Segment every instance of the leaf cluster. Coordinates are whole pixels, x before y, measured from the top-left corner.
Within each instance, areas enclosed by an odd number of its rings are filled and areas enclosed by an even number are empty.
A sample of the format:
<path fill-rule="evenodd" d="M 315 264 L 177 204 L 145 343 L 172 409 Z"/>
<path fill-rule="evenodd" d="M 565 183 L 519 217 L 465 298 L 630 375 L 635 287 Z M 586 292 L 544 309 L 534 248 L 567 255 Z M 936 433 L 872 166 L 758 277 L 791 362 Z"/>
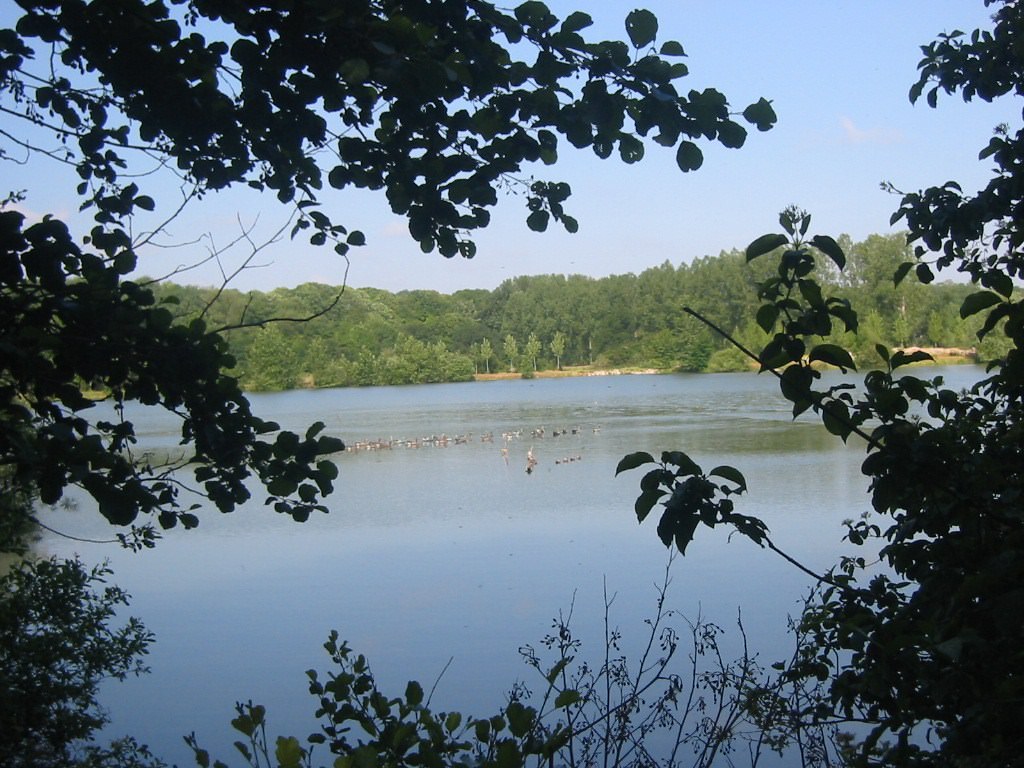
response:
<path fill-rule="evenodd" d="M 88 568 L 77 560 L 42 559 L 21 561 L 0 577 L 0 760 L 5 766 L 41 768 L 48 766 L 83 765 L 106 754 L 135 752 L 139 762 L 120 763 L 140 766 L 147 753 L 124 741 L 108 750 L 92 745 L 82 758 L 79 747 L 90 741 L 109 720 L 97 700 L 101 684 L 108 679 L 121 679 L 147 671 L 143 659 L 154 636 L 134 617 L 117 623 L 116 612 L 129 602 L 123 590 L 106 583 L 110 572 L 105 566 Z"/>
<path fill-rule="evenodd" d="M 744 493 L 747 489 L 745 477 L 732 466 L 717 466 L 706 473 L 686 454 L 680 451 L 662 452 L 661 461 L 657 462 L 650 453 L 640 452 L 627 455 L 617 465 L 616 474 L 653 463 L 660 466 L 647 472 L 640 482 L 642 492 L 635 504 L 635 511 L 639 522 L 643 522 L 657 503 L 667 497 L 663 504 L 664 509 L 657 527 L 658 536 L 666 546 L 674 545 L 683 554 L 692 540 L 699 524 L 714 529 L 718 525 L 733 526 L 736 530 L 756 543 L 763 544 L 768 529 L 759 519 L 735 513 L 732 497 Z"/>
<path fill-rule="evenodd" d="M 340 254 L 366 240 L 316 208 L 323 187 L 380 190 L 424 250 L 473 257 L 476 248 L 466 233 L 487 225 L 500 191 L 510 185 L 524 189 L 531 229 L 543 230 L 552 219 L 574 232 L 578 224 L 562 207 L 570 191 L 566 183 L 522 180 L 526 165 L 556 163 L 561 141 L 633 164 L 644 156 L 644 137 L 676 150 L 680 168 L 693 171 L 703 163 L 699 140 L 741 147 L 747 134 L 718 90 L 687 91 L 677 84 L 687 73 L 681 44 L 670 40 L 657 45 L 658 20 L 648 11 L 633 11 L 624 22 L 629 41 L 588 41 L 582 34 L 593 20 L 581 11 L 559 21 L 542 2 L 530 0 L 508 11 L 481 0 L 447 3 L 350 0 L 340 3 L 307 2 L 253 13 L 249 4 L 231 0 L 180 3 L 132 1 L 126 4 L 26 2 L 15 27 L 0 34 L 0 84 L 13 115 L 60 138 L 63 156 L 83 177 L 79 190 L 106 222 L 155 205 L 150 197 L 124 195 L 118 179 L 139 151 L 174 166 L 200 193 L 242 183 L 299 204 L 303 215 L 294 232 L 309 228 L 313 245 L 331 242 Z M 777 118 L 764 98 L 742 110 L 742 121 L 767 131 Z"/>
<path fill-rule="evenodd" d="M 1016 765 L 1024 747 L 1018 726 L 1024 716 L 1024 655 L 1020 645 L 1024 546 L 1022 434 L 1024 381 L 1024 314 L 1015 289 L 1021 274 L 1021 135 L 1002 126 L 980 156 L 995 162 L 995 173 L 985 189 L 968 196 L 955 181 L 905 196 L 892 221 L 906 220 L 915 256 L 895 268 L 894 284 L 912 274 L 923 284 L 934 280 L 934 269 L 955 266 L 976 288 L 960 304 L 961 320 L 980 319 L 978 339 L 1000 338 L 1007 352 L 988 366 L 987 375 L 967 391 L 949 390 L 939 376 L 927 380 L 897 370 L 928 355 L 876 347 L 885 368 L 867 373 L 859 389 L 843 382 L 823 389 L 814 362 L 854 371 L 854 358 L 843 347 L 817 343 L 838 321 L 854 332 L 860 324 L 849 303 L 825 295 L 814 276 L 814 260 L 823 254 L 842 270 L 846 258 L 835 241 L 819 236 L 806 240 L 809 216 L 790 208 L 779 219 L 785 233 L 764 235 L 748 247 L 748 260 L 776 254 L 778 273 L 759 285 L 758 324 L 773 336 L 757 357 L 763 370 L 775 373 L 795 415 L 813 409 L 828 430 L 845 439 L 857 434 L 868 449 L 861 469 L 869 484 L 872 512 L 847 525 L 847 540 L 858 550 L 819 578 L 820 592 L 804 611 L 798 627 L 810 640 L 787 675 L 793 680 L 819 680 L 828 687 L 829 697 L 805 708 L 807 722 L 837 722 L 861 728 L 850 739 L 849 760 L 856 765 Z M 919 79 L 910 95 L 936 105 L 939 92 L 960 93 L 966 101 L 1021 94 L 1024 74 L 1018 48 L 1024 20 L 1019 2 L 997 1 L 992 30 L 955 31 L 924 47 Z"/>
<path fill-rule="evenodd" d="M 334 768 L 372 768 L 376 766 L 421 766 L 434 767 L 469 764 L 499 768 L 519 768 L 530 758 L 547 761 L 567 741 L 567 731 L 541 735 L 537 710 L 512 700 L 499 715 L 484 719 L 465 718 L 458 712 L 434 713 L 420 683 L 409 681 L 403 696 L 390 697 L 379 689 L 365 656 L 356 653 L 333 631 L 324 645 L 335 667 L 324 681 L 314 669 L 307 672 L 310 693 L 318 699 L 317 717 L 321 723 L 320 730 L 308 736 L 305 746 L 296 737 L 278 737 L 271 748 L 266 735 L 267 720 L 265 707 L 251 703 L 239 704 L 231 726 L 243 737 L 234 746 L 250 766 L 273 765 L 290 768 L 312 765 L 313 753 L 318 745 L 324 745 L 334 757 Z M 192 735 L 186 738 L 199 766 L 221 768 L 227 764 L 211 758 Z M 564 700 L 556 706 L 568 706 L 571 702 Z"/>
<path fill-rule="evenodd" d="M 941 377 L 930 380 L 895 373 L 902 366 L 930 358 L 926 353 L 876 348 L 887 368 L 868 372 L 859 391 L 846 382 L 820 389 L 815 361 L 854 371 L 852 355 L 829 344 L 812 346 L 808 339 L 830 333 L 829 314 L 846 323 L 857 320 L 845 302 L 832 302 L 807 282 L 816 250 L 842 266 L 842 254 L 830 239 L 814 238 L 805 246 L 807 215 L 791 218 L 799 226 L 785 227 L 787 235 L 759 237 L 747 251 L 752 259 L 780 247 L 778 275 L 761 284 L 762 317 L 777 317 L 780 329 L 759 356 L 763 369 L 774 372 L 795 416 L 810 408 L 819 413 L 826 429 L 845 440 L 855 434 L 864 440 L 868 453 L 861 470 L 868 479 L 874 515 L 848 525 L 847 539 L 854 545 L 875 548 L 888 572 L 870 576 L 865 556 L 848 557 L 820 580 L 827 585 L 802 617 L 801 629 L 812 638 L 791 677 L 829 681 L 831 706 L 818 705 L 806 715 L 819 720 L 835 717 L 872 726 L 858 745 L 857 759 L 917 765 L 941 764 L 949 755 L 1000 754 L 1008 742 L 991 742 L 991 733 L 1011 733 L 1006 708 L 1019 692 L 1011 681 L 1023 657 L 1013 649 L 1017 628 L 987 612 L 983 605 L 1007 606 L 1015 600 L 1016 589 L 1000 586 L 1017 580 L 1015 551 L 1023 533 L 1013 500 L 1020 499 L 1017 376 L 1005 364 L 967 393 L 945 389 Z M 963 319 L 1004 303 L 967 295 L 960 312 Z M 934 730 L 935 743 L 920 743 L 911 737 L 925 726 Z M 987 321 L 980 335 L 991 331 L 996 322 Z M 1013 338 L 1013 356 L 1020 342 Z"/>
<path fill-rule="evenodd" d="M 673 555 L 669 557 L 653 614 L 639 627 L 639 651 L 626 650 L 631 634 L 610 623 L 614 595 L 605 594 L 604 647 L 590 659 L 573 627 L 572 610 L 557 617 L 538 646 L 524 645 L 519 652 L 537 682 L 515 682 L 498 714 L 488 718 L 469 717 L 457 712 L 434 712 L 421 684 L 411 681 L 401 696 L 389 696 L 379 688 L 366 658 L 332 632 L 324 646 L 333 663 L 325 678 L 314 670 L 308 671 L 309 689 L 318 702 L 319 729 L 302 740 L 287 735 L 269 739 L 267 709 L 251 701 L 237 704 L 232 726 L 241 737 L 234 746 L 249 766 L 291 768 L 325 764 L 315 756 L 324 747 L 336 768 L 387 766 L 454 766 L 477 765 L 511 768 L 541 764 L 580 768 L 587 766 L 708 766 L 746 749 L 753 766 L 770 751 L 781 755 L 797 741 L 808 765 L 827 766 L 835 748 L 831 727 L 805 727 L 799 718 L 800 703 L 820 698 L 820 688 L 787 681 L 783 668 L 769 673 L 747 649 L 742 620 L 736 621 L 744 651 L 732 661 L 725 654 L 724 629 L 704 620 L 688 621 L 667 607 Z M 200 768 L 222 768 L 191 734 L 186 739 Z"/>
<path fill-rule="evenodd" d="M 146 520 L 125 539 L 137 546 L 152 546 L 151 516 L 163 528 L 198 525 L 197 503 L 189 503 L 176 470 L 191 468 L 199 494 L 211 500 L 221 512 L 230 512 L 251 497 L 245 481 L 253 475 L 270 488 L 275 509 L 301 519 L 320 506 L 319 495 L 330 492 L 337 468 L 321 458 L 344 447 L 339 439 L 321 434 L 322 424 L 300 438 L 254 416 L 236 381 L 223 371 L 234 363 L 222 336 L 208 331 L 201 320 L 176 324 L 169 307 L 158 304 L 150 290 L 123 277 L 135 262 L 130 250 L 111 258 L 76 245 L 64 223 L 50 217 L 28 226 L 18 211 L 0 211 L 0 319 L 0 345 L 5 351 L 0 379 L 0 460 L 9 472 L 9 482 L 49 505 L 60 501 L 67 486 L 80 486 L 96 500 L 100 513 L 113 525 L 127 527 Z M 161 407 L 180 418 L 182 457 L 160 465 L 139 451 L 128 405 Z M 86 389 L 103 391 L 114 405 L 115 419 L 88 418 L 97 403 L 83 394 Z"/>

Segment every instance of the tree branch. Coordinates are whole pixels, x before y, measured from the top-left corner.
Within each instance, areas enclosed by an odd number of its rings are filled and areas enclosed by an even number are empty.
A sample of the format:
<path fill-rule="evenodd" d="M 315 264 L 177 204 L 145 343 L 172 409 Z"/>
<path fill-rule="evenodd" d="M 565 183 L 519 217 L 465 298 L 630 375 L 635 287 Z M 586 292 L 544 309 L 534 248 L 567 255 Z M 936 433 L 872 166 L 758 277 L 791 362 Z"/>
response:
<path fill-rule="evenodd" d="M 760 365 L 761 369 L 769 372 L 781 381 L 783 376 L 775 367 L 766 367 L 760 357 L 720 327 L 691 308 L 683 306 L 683 311 L 700 321 L 725 339 L 749 358 Z M 870 435 L 852 422 L 843 414 L 837 412 L 819 398 L 813 396 L 822 394 L 808 388 L 807 393 L 815 408 L 826 412 L 849 428 L 851 432 L 860 437 L 868 444 L 869 448 L 880 449 L 882 445 Z"/>

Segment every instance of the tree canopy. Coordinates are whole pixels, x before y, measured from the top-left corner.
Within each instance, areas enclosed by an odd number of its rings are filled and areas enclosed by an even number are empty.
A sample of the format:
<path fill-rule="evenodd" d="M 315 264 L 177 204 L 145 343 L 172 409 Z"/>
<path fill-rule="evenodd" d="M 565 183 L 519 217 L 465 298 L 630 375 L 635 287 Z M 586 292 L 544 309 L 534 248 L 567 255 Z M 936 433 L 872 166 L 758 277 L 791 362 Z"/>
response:
<path fill-rule="evenodd" d="M 491 357 L 497 369 L 521 368 L 504 350 L 504 339 L 510 334 L 517 342 L 516 354 L 534 333 L 542 345 L 536 360 L 539 371 L 564 365 L 689 371 L 750 370 L 751 361 L 733 353 L 726 339 L 717 337 L 683 310 L 691 307 L 751 347 L 766 338 L 754 319 L 758 308 L 752 284 L 768 273 L 760 260 L 747 264 L 740 249 L 674 266 L 669 260 L 640 273 L 605 277 L 542 275 L 511 278 L 494 290 L 459 291 L 450 295 L 421 290 L 392 293 L 378 289 L 348 288 L 330 311 L 308 322 L 241 329 L 224 336 L 237 365 L 231 370 L 246 391 L 470 380 L 475 373 L 491 373 Z M 928 285 L 906 280 L 896 289 L 891 281 L 894 268 L 914 255 L 903 234 L 873 235 L 858 243 L 843 237 L 848 265 L 842 274 L 819 270 L 821 283 L 857 305 L 865 320 L 858 336 L 836 330 L 830 341 L 849 345 L 859 367 L 884 365 L 874 346 L 946 348 L 961 361 L 994 359 L 1001 348 L 993 339 L 980 344 L 975 335 L 981 320 L 961 321 L 957 307 L 973 289 L 967 284 L 941 280 Z M 244 305 L 251 321 L 301 315 L 304 307 L 326 305 L 340 288 L 313 284 L 262 292 L 184 286 L 165 281 L 152 287 L 158 301 L 174 299 L 179 323 L 203 316 L 214 326 L 228 325 Z"/>

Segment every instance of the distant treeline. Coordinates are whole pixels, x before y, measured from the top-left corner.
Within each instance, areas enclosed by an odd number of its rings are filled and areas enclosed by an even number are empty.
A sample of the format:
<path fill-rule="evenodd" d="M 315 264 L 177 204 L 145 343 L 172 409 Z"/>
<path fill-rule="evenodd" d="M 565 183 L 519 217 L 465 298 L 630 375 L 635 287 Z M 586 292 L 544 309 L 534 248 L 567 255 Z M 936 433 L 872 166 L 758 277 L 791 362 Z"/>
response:
<path fill-rule="evenodd" d="M 309 283 L 290 289 L 246 293 L 163 283 L 153 286 L 158 298 L 184 319 L 201 318 L 209 329 L 223 329 L 237 362 L 234 372 L 248 390 L 462 381 L 484 372 L 515 371 L 525 374 L 563 366 L 638 367 L 685 371 L 742 370 L 749 362 L 725 341 L 682 310 L 689 306 L 749 347 L 758 349 L 767 337 L 754 321 L 758 305 L 754 284 L 775 267 L 768 256 L 747 265 L 742 251 L 736 250 L 675 266 L 668 262 L 640 273 L 599 278 L 554 275 L 513 278 L 493 290 L 462 290 L 449 295 L 427 290 L 391 292 L 369 288 L 343 288 Z M 844 340 L 862 366 L 877 363 L 874 345 L 971 348 L 977 344 L 973 327 L 959 319 L 959 305 L 972 288 L 952 281 L 922 285 L 911 278 L 894 288 L 893 275 L 899 264 L 912 258 L 902 235 L 872 236 L 860 243 L 842 242 L 850 260 L 844 273 L 827 266 L 820 278 L 852 301 L 859 314 L 861 331 L 856 341 Z M 337 298 L 334 308 L 307 322 L 295 322 L 331 305 Z M 998 349 L 980 349 L 982 357 L 998 354 Z"/>

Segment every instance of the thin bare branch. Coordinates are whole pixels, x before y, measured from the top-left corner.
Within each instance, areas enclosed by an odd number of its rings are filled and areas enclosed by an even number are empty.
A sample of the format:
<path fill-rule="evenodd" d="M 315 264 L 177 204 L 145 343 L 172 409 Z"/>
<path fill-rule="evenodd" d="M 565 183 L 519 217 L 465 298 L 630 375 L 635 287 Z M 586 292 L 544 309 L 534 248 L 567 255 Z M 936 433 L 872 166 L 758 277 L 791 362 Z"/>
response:
<path fill-rule="evenodd" d="M 80 537 L 65 533 L 43 523 L 35 515 L 29 518 L 36 525 L 53 534 L 66 539 L 80 542 L 98 544 L 119 544 L 120 540 L 116 538 L 112 539 L 95 539 Z"/>

